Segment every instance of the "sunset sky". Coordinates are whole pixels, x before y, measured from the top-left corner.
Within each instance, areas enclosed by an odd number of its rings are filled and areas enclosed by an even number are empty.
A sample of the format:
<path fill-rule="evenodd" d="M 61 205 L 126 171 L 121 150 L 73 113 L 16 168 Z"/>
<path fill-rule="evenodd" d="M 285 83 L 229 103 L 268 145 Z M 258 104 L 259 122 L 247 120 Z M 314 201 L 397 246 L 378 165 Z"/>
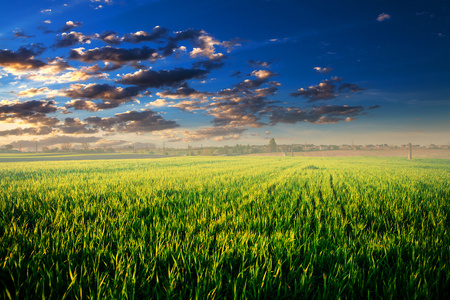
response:
<path fill-rule="evenodd" d="M 0 25 L 0 144 L 26 148 L 36 144 L 51 147 L 66 143 L 121 147 L 133 143 L 165 145 L 172 147 L 248 144 L 266 144 L 273 136 L 279 144 L 303 143 L 326 144 L 450 144 L 450 5 L 443 1 L 327 1 L 247 0 L 209 1 L 163 0 L 158 1 L 82 0 L 65 1 L 37 0 L 3 1 Z"/>

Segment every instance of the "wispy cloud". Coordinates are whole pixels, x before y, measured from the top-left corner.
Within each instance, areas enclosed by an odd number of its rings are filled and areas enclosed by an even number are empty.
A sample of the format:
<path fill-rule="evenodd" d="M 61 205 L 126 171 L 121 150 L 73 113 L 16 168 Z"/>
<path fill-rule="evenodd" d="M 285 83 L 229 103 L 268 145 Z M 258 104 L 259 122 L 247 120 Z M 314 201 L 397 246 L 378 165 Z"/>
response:
<path fill-rule="evenodd" d="M 379 22 L 381 22 L 391 19 L 391 15 L 390 15 L 386 13 L 381 13 L 377 18 L 376 20 Z"/>

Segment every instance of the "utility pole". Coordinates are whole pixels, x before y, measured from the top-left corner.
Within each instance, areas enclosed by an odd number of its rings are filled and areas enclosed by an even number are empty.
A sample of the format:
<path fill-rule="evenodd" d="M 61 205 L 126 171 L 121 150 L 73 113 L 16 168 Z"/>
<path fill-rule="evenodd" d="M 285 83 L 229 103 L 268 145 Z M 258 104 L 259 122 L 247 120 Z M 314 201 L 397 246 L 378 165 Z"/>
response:
<path fill-rule="evenodd" d="M 163 154 L 162 154 L 164 157 L 165 153 L 165 141 L 163 141 Z"/>
<path fill-rule="evenodd" d="M 38 149 L 37 140 L 35 142 L 35 152 L 37 153 L 38 152 L 37 149 Z"/>
<path fill-rule="evenodd" d="M 291 157 L 294 157 L 294 150 L 293 149 L 294 145 L 292 143 L 291 148 Z"/>

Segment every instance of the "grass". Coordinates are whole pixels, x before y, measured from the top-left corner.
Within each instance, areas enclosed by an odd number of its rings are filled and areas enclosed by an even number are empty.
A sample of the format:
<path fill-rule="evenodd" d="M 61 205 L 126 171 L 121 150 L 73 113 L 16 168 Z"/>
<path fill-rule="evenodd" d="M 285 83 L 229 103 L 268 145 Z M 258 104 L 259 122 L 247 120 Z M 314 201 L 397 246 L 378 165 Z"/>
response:
<path fill-rule="evenodd" d="M 83 160 L 92 160 L 133 159 L 158 158 L 162 158 L 162 155 L 133 153 L 72 153 L 67 153 L 0 153 L 0 163 L 5 162 L 28 162 L 51 161 L 60 161 Z"/>
<path fill-rule="evenodd" d="M 218 158 L 187 157 L 147 160 L 72 161 L 0 163 L 0 286 L 0 297 L 7 299 L 47 298 L 66 299 L 162 299 L 171 298 L 224 299 L 397 298 L 448 298 L 450 285 L 450 215 L 450 161 L 433 159 L 373 158 L 222 157 Z"/>

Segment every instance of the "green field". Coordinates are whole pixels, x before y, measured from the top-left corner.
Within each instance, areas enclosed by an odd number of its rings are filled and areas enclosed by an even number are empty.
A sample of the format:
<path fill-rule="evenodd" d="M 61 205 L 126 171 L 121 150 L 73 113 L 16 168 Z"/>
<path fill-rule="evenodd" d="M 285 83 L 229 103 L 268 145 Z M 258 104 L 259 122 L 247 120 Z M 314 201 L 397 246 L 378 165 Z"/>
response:
<path fill-rule="evenodd" d="M 348 157 L 337 158 L 275 157 L 223 157 L 217 158 L 181 157 L 146 160 L 60 161 L 0 163 L 0 297 L 8 299 L 36 298 L 55 299 L 179 299 L 233 299 L 388 298 L 450 298 L 450 160 L 424 159 Z"/>

